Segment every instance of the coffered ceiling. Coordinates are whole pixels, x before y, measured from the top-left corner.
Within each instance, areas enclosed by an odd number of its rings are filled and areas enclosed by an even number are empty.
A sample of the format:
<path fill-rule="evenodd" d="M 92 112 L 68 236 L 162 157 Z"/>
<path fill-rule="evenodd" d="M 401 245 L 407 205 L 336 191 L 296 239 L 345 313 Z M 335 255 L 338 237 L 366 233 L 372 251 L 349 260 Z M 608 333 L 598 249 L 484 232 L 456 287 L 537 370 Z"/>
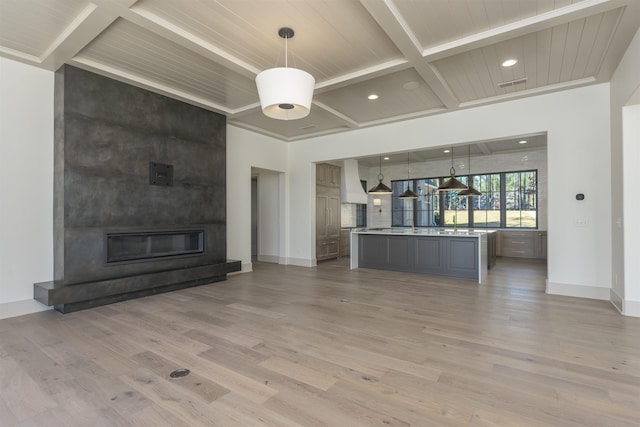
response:
<path fill-rule="evenodd" d="M 0 0 L 0 55 L 53 71 L 66 63 L 222 113 L 230 123 L 288 141 L 347 130 L 608 81 L 640 24 L 640 0 L 181 0 Z M 291 26 L 296 34 L 289 42 L 289 65 L 310 72 L 317 81 L 310 115 L 300 120 L 284 121 L 267 118 L 260 110 L 254 78 L 261 70 L 284 65 L 284 43 L 277 33 L 281 26 Z M 507 68 L 500 65 L 507 58 L 518 59 L 514 66 Z M 372 92 L 379 96 L 373 101 L 367 98 Z"/>

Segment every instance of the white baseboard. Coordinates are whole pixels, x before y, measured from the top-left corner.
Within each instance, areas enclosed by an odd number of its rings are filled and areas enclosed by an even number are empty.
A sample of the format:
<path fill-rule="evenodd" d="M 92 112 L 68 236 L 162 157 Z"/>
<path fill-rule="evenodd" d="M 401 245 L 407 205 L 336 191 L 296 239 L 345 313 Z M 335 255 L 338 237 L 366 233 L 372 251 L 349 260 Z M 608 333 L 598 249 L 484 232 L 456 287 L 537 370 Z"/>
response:
<path fill-rule="evenodd" d="M 605 300 L 609 301 L 611 296 L 610 293 L 611 289 L 603 287 L 579 285 L 549 282 L 547 279 L 546 286 L 546 292 L 547 294 L 568 296 L 600 300 Z"/>
<path fill-rule="evenodd" d="M 624 305 L 623 299 L 612 289 L 611 288 L 610 295 L 610 301 L 613 306 L 621 313 L 623 313 Z"/>
<path fill-rule="evenodd" d="M 317 264 L 315 259 L 292 258 L 291 258 L 291 257 L 287 259 L 287 264 L 290 265 L 300 266 L 307 267 L 315 267 Z"/>
<path fill-rule="evenodd" d="M 263 262 L 275 263 L 279 263 L 280 259 L 280 257 L 276 255 L 258 255 L 258 261 Z"/>
<path fill-rule="evenodd" d="M 629 300 L 625 300 L 623 308 L 624 306 L 623 314 L 627 316 L 638 317 L 640 317 L 640 301 Z"/>
<path fill-rule="evenodd" d="M 13 317 L 44 311 L 51 310 L 52 308 L 32 299 L 18 301 L 5 303 L 0 304 L 0 319 L 3 319 Z"/>

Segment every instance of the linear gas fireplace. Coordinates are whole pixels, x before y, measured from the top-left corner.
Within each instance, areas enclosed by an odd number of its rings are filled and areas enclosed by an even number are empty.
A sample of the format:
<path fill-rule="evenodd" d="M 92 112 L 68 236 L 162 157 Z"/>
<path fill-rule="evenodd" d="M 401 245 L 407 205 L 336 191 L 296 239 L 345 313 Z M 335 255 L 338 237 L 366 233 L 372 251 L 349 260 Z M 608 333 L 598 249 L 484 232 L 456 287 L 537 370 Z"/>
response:
<path fill-rule="evenodd" d="M 204 254 L 205 230 L 161 230 L 159 231 L 127 232 L 117 233 L 105 233 L 104 242 L 105 246 L 106 264 L 129 262 L 139 262 L 159 258 L 171 258 Z"/>
<path fill-rule="evenodd" d="M 64 64 L 55 72 L 54 185 L 53 232 L 54 240 L 54 280 L 34 284 L 34 299 L 63 313 L 226 280 L 227 274 L 241 270 L 241 261 L 227 260 L 226 193 L 226 117 L 216 113 Z"/>

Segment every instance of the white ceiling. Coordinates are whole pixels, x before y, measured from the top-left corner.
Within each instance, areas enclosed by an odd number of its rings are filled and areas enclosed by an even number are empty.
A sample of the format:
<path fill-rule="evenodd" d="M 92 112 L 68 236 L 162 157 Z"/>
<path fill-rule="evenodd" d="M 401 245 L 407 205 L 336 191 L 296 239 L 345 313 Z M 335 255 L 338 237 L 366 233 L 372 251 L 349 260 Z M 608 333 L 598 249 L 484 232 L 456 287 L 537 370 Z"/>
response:
<path fill-rule="evenodd" d="M 290 141 L 548 92 L 608 81 L 640 25 L 640 0 L 184 0 L 0 0 L 0 55 L 53 71 L 66 63 L 222 113 L 235 125 Z M 289 65 L 309 71 L 317 80 L 311 115 L 299 120 L 283 121 L 267 118 L 260 111 L 254 77 L 264 69 L 284 65 L 284 41 L 276 34 L 281 26 L 291 26 L 296 34 L 289 42 Z M 517 65 L 506 69 L 499 64 L 508 56 L 518 59 Z M 498 84 L 526 78 L 526 82 L 501 88 Z M 376 102 L 366 99 L 371 92 L 380 95 Z"/>
<path fill-rule="evenodd" d="M 440 160 L 449 162 L 452 158 L 452 153 L 455 161 L 463 160 L 470 156 L 475 158 L 480 156 L 502 154 L 525 151 L 542 150 L 547 150 L 547 133 L 537 133 L 539 134 L 524 135 L 496 140 L 486 141 L 476 141 L 465 144 L 461 144 L 450 147 L 440 147 L 418 150 L 414 150 L 408 153 L 410 163 L 417 163 L 429 161 Z M 382 161 L 382 166 L 396 164 L 407 164 L 407 151 L 384 153 L 380 155 L 359 157 L 357 158 L 358 164 L 362 166 L 378 168 Z"/>

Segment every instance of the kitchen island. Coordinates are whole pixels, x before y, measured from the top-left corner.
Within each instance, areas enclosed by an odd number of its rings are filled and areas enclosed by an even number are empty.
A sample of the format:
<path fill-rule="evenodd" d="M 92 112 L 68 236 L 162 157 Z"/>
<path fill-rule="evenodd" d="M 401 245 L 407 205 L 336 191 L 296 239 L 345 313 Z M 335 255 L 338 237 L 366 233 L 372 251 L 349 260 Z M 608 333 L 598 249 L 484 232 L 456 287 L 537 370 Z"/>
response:
<path fill-rule="evenodd" d="M 486 281 L 490 256 L 489 251 L 489 240 L 495 238 L 495 232 L 482 230 L 426 229 L 395 228 L 377 229 L 352 229 L 350 239 L 351 269 L 368 268 L 421 273 L 472 279 L 480 283 Z"/>

